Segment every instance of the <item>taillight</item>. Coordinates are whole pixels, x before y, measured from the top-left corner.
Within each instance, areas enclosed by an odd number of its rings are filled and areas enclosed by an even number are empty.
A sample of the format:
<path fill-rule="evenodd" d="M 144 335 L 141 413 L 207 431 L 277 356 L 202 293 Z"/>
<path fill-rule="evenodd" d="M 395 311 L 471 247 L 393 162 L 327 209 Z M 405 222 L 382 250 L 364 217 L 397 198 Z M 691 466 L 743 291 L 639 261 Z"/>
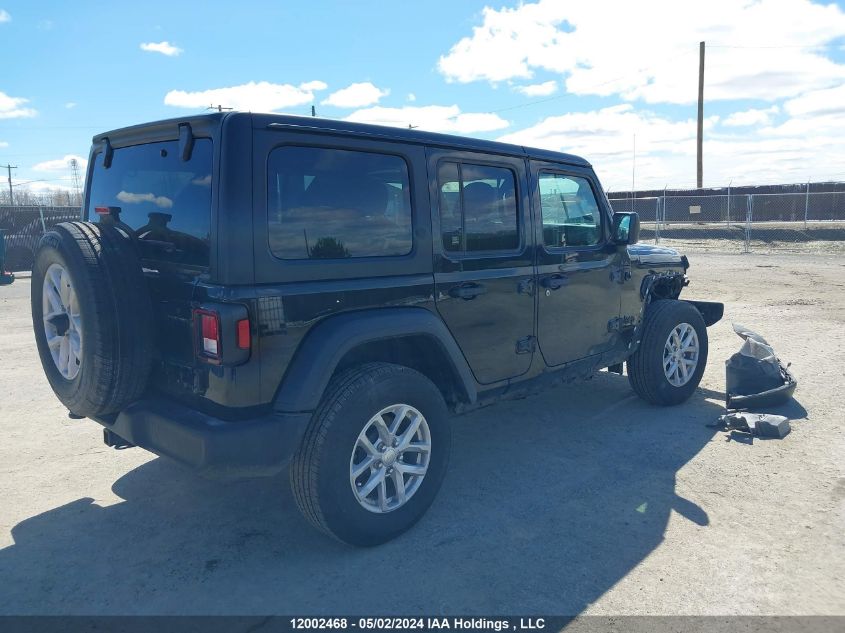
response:
<path fill-rule="evenodd" d="M 194 322 L 197 329 L 198 347 L 198 354 L 203 357 L 212 362 L 220 362 L 222 355 L 220 321 L 218 313 L 206 310 L 196 309 L 194 312 Z"/>

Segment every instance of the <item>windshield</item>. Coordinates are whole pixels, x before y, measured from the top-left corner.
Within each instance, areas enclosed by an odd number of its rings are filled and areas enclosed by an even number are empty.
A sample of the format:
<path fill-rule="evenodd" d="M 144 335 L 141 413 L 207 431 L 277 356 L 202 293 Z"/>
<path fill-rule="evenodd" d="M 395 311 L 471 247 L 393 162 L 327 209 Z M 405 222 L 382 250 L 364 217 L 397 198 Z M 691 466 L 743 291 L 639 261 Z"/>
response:
<path fill-rule="evenodd" d="M 115 149 L 111 166 L 107 170 L 103 165 L 103 152 L 97 155 L 91 184 L 87 216 L 94 219 L 97 207 L 112 207 L 112 215 L 135 232 L 143 259 L 195 267 L 207 267 L 209 263 L 209 252 L 211 200 L 212 143 L 210 139 L 197 139 L 190 160 L 182 161 L 179 154 L 177 141 L 160 142 Z"/>

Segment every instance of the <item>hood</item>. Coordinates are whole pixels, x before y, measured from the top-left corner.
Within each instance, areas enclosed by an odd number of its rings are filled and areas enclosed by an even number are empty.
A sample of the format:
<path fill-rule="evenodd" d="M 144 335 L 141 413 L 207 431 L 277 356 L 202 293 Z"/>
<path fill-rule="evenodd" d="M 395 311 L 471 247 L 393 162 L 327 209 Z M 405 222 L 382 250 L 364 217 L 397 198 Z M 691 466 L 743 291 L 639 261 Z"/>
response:
<path fill-rule="evenodd" d="M 652 245 L 639 243 L 626 247 L 631 261 L 635 265 L 652 267 L 657 266 L 683 267 L 685 270 L 688 266 L 687 259 L 674 249 Z"/>

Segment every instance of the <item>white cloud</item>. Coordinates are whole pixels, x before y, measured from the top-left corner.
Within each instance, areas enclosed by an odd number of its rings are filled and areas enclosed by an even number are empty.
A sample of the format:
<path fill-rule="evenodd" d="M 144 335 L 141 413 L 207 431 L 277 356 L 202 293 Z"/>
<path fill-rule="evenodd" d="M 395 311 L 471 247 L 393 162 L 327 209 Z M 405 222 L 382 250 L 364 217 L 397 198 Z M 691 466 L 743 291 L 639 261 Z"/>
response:
<path fill-rule="evenodd" d="M 324 90 L 328 87 L 326 83 L 318 80 L 307 82 L 300 84 L 300 89 L 308 91 L 319 91 Z"/>
<path fill-rule="evenodd" d="M 408 93 L 407 97 L 407 101 L 411 102 L 415 102 L 416 100 L 416 95 L 413 93 Z"/>
<path fill-rule="evenodd" d="M 77 104 L 78 103 L 70 101 L 72 102 L 66 102 L 64 106 L 67 109 L 72 109 L 76 107 Z"/>
<path fill-rule="evenodd" d="M 165 105 L 188 108 L 201 108 L 218 104 L 238 110 L 261 112 L 269 112 L 314 102 L 314 91 L 324 89 L 325 83 L 316 81 L 304 83 L 297 87 L 289 84 L 276 84 L 264 81 L 258 83 L 252 82 L 236 86 L 192 92 L 173 90 L 166 94 L 164 100 Z"/>
<path fill-rule="evenodd" d="M 675 120 L 643 110 L 638 110 L 628 103 L 599 110 L 549 117 L 530 127 L 504 135 L 498 140 L 581 155 L 592 163 L 606 188 L 613 190 L 630 190 L 633 162 L 633 135 L 636 134 L 636 185 L 637 189 L 672 187 L 694 187 L 696 164 L 696 119 Z M 840 142 L 845 136 L 845 111 L 839 113 L 797 115 L 777 125 L 727 128 L 720 126 L 718 117 L 705 118 L 704 155 L 704 186 L 725 186 L 731 180 L 736 184 L 769 184 L 842 179 L 845 174 L 845 146 Z"/>
<path fill-rule="evenodd" d="M 518 86 L 515 86 L 515 90 L 529 97 L 548 96 L 556 92 L 558 88 L 557 81 L 551 80 L 542 83 Z"/>
<path fill-rule="evenodd" d="M 368 106 L 376 103 L 383 97 L 388 95 L 390 91 L 380 89 L 370 82 L 362 82 L 358 83 L 354 83 L 329 95 L 321 104 L 344 108 L 352 108 Z"/>
<path fill-rule="evenodd" d="M 345 120 L 399 127 L 411 126 L 430 131 L 456 133 L 467 133 L 493 131 L 508 127 L 509 122 L 492 113 L 462 113 L 458 105 L 446 106 L 436 106 L 406 106 L 399 108 L 377 107 L 358 110 L 347 116 Z"/>
<path fill-rule="evenodd" d="M 0 23 L 3 23 L 11 21 L 11 16 L 6 10 L 0 9 Z"/>
<path fill-rule="evenodd" d="M 735 127 L 743 127 L 761 125 L 767 125 L 771 123 L 775 115 L 780 112 L 780 108 L 776 105 L 766 109 L 751 109 L 744 111 L 732 113 L 723 121 L 723 125 Z"/>
<path fill-rule="evenodd" d="M 785 109 L 788 113 L 794 116 L 821 115 L 837 113 L 845 113 L 845 82 L 833 88 L 812 91 L 786 102 Z"/>
<path fill-rule="evenodd" d="M 37 110 L 23 106 L 28 103 L 28 99 L 15 97 L 11 97 L 0 90 L 0 119 L 23 118 L 33 117 L 37 115 Z"/>
<path fill-rule="evenodd" d="M 140 46 L 141 50 L 149 52 L 154 52 L 162 54 L 166 56 L 177 56 L 183 52 L 183 49 L 171 44 L 167 41 L 163 41 L 155 43 L 157 42 L 141 43 Z"/>
<path fill-rule="evenodd" d="M 79 165 L 80 172 L 83 173 L 87 166 L 87 160 L 81 156 L 69 154 L 59 159 L 44 161 L 32 166 L 32 171 L 43 172 L 62 172 L 70 170 L 70 161 L 76 159 Z"/>
<path fill-rule="evenodd" d="M 564 74 L 566 91 L 579 95 L 619 95 L 628 100 L 640 99 L 650 103 L 694 103 L 697 97 L 697 42 L 706 40 L 705 98 L 711 100 L 756 98 L 772 101 L 840 83 L 845 77 L 845 66 L 826 57 L 824 48 L 837 40 L 845 30 L 845 11 L 833 4 L 825 6 L 806 0 L 760 0 L 756 1 L 712 0 L 704 10 L 672 0 L 647 0 L 623 3 L 611 0 L 576 3 L 544 0 L 498 10 L 488 7 L 483 10 L 481 23 L 439 59 L 438 68 L 448 80 L 461 82 L 530 79 L 537 70 Z"/>
<path fill-rule="evenodd" d="M 172 200 L 165 196 L 156 196 L 152 193 L 137 193 L 127 192 L 122 190 L 116 195 L 117 199 L 126 204 L 137 204 L 145 202 L 152 202 L 156 206 L 163 209 L 167 209 L 172 208 L 173 204 Z"/>
<path fill-rule="evenodd" d="M 4 148 L 9 146 L 9 143 L 5 141 L 0 141 L 0 147 Z"/>

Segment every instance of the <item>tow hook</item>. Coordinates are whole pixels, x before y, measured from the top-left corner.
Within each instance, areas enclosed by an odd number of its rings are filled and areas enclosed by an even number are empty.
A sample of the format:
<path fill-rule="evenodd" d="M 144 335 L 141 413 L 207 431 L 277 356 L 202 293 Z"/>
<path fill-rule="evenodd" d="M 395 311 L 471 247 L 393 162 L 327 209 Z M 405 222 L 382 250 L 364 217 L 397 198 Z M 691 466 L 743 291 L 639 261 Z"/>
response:
<path fill-rule="evenodd" d="M 119 450 L 136 446 L 107 428 L 103 430 L 103 435 L 104 443 L 108 446 Z"/>

